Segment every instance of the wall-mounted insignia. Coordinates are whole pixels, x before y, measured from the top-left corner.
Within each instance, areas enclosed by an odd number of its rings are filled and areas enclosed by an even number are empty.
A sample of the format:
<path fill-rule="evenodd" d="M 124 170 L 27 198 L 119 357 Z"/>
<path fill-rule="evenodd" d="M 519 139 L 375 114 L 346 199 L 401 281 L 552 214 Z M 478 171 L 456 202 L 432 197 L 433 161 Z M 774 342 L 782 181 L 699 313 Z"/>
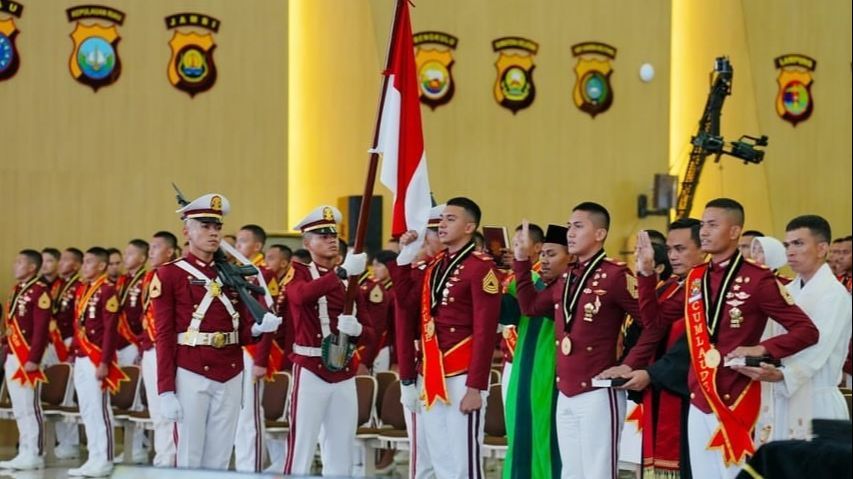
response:
<path fill-rule="evenodd" d="M 454 63 L 453 51 L 458 44 L 458 39 L 454 36 L 446 33 L 434 31 L 426 31 L 413 34 L 413 41 L 415 48 L 415 58 L 419 89 L 420 102 L 434 110 L 439 106 L 445 104 L 451 100 L 455 91 L 455 84 L 451 69 Z"/>
<path fill-rule="evenodd" d="M 530 106 L 534 101 L 536 91 L 532 76 L 534 67 L 534 56 L 538 51 L 539 45 L 534 41 L 520 37 L 504 37 L 492 41 L 493 51 L 500 53 L 495 65 L 497 70 L 497 77 L 494 87 L 494 95 L 497 103 L 515 113 Z"/>
<path fill-rule="evenodd" d="M 774 65 L 780 71 L 777 80 L 779 87 L 775 103 L 777 114 L 784 120 L 789 122 L 794 126 L 810 117 L 814 107 L 814 103 L 811 88 L 813 82 L 812 73 L 816 67 L 816 60 L 807 56 L 798 54 L 787 54 L 777 57 L 774 61 Z"/>
<path fill-rule="evenodd" d="M 220 24 L 218 19 L 199 13 L 179 13 L 165 18 L 167 29 L 174 29 L 173 35 L 169 42 L 171 54 L 167 71 L 169 82 L 176 88 L 187 93 L 192 97 L 213 87 L 217 77 L 217 71 L 213 56 L 216 45 L 213 38 L 213 34 L 218 32 Z"/>
<path fill-rule="evenodd" d="M 79 82 L 90 87 L 95 91 L 102 87 L 109 85 L 117 81 L 121 73 L 121 61 L 117 49 L 120 38 L 117 26 L 122 25 L 126 15 L 120 11 L 109 7 L 96 5 L 83 5 L 66 9 L 68 22 L 75 22 L 75 27 L 71 35 L 73 47 L 69 62 L 69 67 L 72 77 Z M 84 18 L 107 23 L 83 23 Z"/>
<path fill-rule="evenodd" d="M 578 58 L 575 68 L 576 80 L 572 95 L 575 105 L 580 109 L 593 117 L 608 110 L 612 104 L 614 95 L 610 80 L 613 70 L 611 62 L 616 57 L 616 48 L 600 42 L 584 42 L 572 46 L 572 55 Z"/>

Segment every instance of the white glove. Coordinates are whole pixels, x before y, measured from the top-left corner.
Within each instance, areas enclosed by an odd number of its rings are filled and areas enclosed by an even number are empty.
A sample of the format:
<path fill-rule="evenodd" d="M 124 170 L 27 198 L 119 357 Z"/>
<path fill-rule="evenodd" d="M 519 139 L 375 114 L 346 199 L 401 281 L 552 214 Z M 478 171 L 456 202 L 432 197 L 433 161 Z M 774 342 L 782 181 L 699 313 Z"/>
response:
<path fill-rule="evenodd" d="M 174 422 L 182 420 L 182 408 L 174 392 L 167 392 L 159 394 L 159 403 L 160 413 L 166 420 Z"/>
<path fill-rule="evenodd" d="M 280 325 L 282 321 L 282 319 L 276 316 L 271 313 L 267 312 L 264 316 L 260 324 L 256 323 L 252 324 L 251 332 L 253 336 L 258 336 L 264 333 L 268 333 L 276 331 Z"/>
<path fill-rule="evenodd" d="M 401 385 L 401 396 L 400 400 L 402 405 L 409 410 L 417 413 L 420 409 L 420 394 L 416 384 L 412 384 L 408 385 Z"/>
<path fill-rule="evenodd" d="M 345 315 L 343 314 L 338 317 L 338 331 L 347 335 L 352 336 L 359 336 L 361 333 L 363 328 L 354 315 Z"/>
<path fill-rule="evenodd" d="M 347 255 L 341 267 L 346 270 L 347 274 L 350 276 L 357 276 L 362 274 L 366 270 L 367 257 L 366 253 L 351 253 Z"/>

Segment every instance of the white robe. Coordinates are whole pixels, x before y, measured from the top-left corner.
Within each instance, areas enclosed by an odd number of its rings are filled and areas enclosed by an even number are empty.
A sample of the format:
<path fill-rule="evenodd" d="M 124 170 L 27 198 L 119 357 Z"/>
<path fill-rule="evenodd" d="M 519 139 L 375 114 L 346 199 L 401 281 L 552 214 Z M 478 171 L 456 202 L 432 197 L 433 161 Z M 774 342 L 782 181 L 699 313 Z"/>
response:
<path fill-rule="evenodd" d="M 849 295 L 825 263 L 803 287 L 799 275 L 787 287 L 797 305 L 812 319 L 820 334 L 818 343 L 782 360 L 784 380 L 776 383 L 763 383 L 761 412 L 756 431 L 756 441 L 759 445 L 772 440 L 807 439 L 811 433 L 811 422 L 813 418 L 830 419 L 850 419 L 846 403 L 838 387 L 842 377 L 842 366 L 847 354 L 853 326 L 853 304 Z M 785 331 L 778 323 L 768 321 L 768 331 L 772 337 Z"/>

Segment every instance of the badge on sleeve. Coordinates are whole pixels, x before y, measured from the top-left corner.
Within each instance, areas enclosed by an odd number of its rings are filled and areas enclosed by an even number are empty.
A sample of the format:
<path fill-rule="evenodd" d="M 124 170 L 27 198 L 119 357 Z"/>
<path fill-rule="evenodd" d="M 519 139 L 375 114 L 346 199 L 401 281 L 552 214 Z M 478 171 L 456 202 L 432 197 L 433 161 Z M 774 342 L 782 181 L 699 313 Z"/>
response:
<path fill-rule="evenodd" d="M 483 291 L 489 294 L 497 294 L 500 289 L 500 283 L 497 277 L 494 272 L 494 270 L 490 268 L 488 273 L 483 279 Z"/>
<path fill-rule="evenodd" d="M 38 301 L 38 307 L 41 309 L 46 310 L 51 308 L 52 302 L 50 297 L 48 293 L 47 292 L 43 292 Z"/>
<path fill-rule="evenodd" d="M 109 299 L 106 304 L 106 310 L 111 313 L 117 313 L 119 308 L 119 304 L 118 300 L 115 295 L 114 295 L 109 298 Z"/>
<path fill-rule="evenodd" d="M 626 279 L 627 289 L 629 293 L 633 299 L 638 299 L 638 287 L 636 277 L 630 273 L 626 272 Z"/>
<path fill-rule="evenodd" d="M 776 280 L 777 285 L 779 289 L 780 293 L 788 305 L 794 305 L 795 301 L 787 289 L 780 281 Z"/>
<path fill-rule="evenodd" d="M 161 294 L 161 283 L 157 274 L 154 275 L 149 286 L 149 298 L 158 298 Z"/>

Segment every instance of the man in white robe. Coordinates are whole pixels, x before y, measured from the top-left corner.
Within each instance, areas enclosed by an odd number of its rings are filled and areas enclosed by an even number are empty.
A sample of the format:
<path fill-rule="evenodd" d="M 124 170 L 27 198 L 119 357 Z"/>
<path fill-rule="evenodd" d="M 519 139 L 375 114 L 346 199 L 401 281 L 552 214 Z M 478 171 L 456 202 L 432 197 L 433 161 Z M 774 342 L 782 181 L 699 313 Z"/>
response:
<path fill-rule="evenodd" d="M 772 440 L 807 439 L 811 431 L 811 419 L 849 419 L 848 409 L 838 386 L 842 376 L 842 366 L 847 354 L 853 322 L 853 305 L 845 288 L 837 280 L 825 260 L 828 251 L 831 231 L 828 222 L 819 216 L 805 215 L 793 219 L 786 228 L 785 245 L 788 263 L 797 276 L 786 288 L 800 308 L 812 319 L 820 334 L 818 343 L 782 360 L 782 367 L 778 368 L 765 364 L 758 368 L 744 367 L 739 369 L 748 376 L 768 382 L 762 394 L 762 410 L 756 430 L 757 446 Z M 769 324 L 772 336 L 781 333 L 784 329 L 775 322 Z"/>

